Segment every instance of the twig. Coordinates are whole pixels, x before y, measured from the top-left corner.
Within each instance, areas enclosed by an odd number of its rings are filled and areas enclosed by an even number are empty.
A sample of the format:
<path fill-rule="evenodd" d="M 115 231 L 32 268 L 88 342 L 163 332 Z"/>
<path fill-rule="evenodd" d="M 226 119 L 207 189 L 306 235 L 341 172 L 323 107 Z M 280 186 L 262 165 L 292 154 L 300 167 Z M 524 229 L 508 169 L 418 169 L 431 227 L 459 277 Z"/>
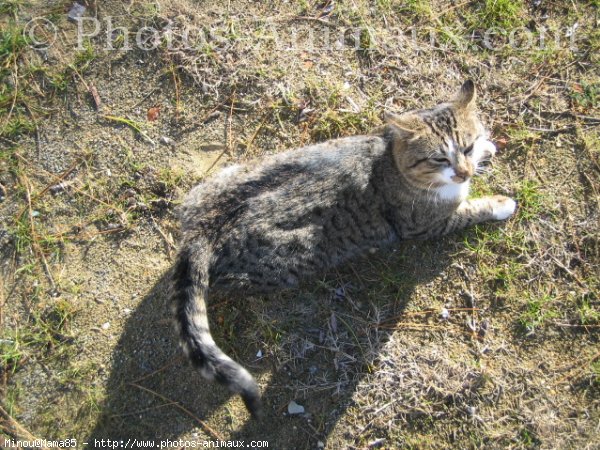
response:
<path fill-rule="evenodd" d="M 132 107 L 131 106 L 130 110 L 134 110 L 147 100 L 150 96 L 160 89 L 156 87 L 157 88 L 154 88 Z"/>
<path fill-rule="evenodd" d="M 185 359 L 182 355 L 174 357 L 171 361 L 170 361 L 165 364 L 152 372 L 134 380 L 132 383 L 138 383 L 143 380 L 151 377 L 158 373 L 162 372 L 163 371 L 177 363 L 181 362 Z M 214 308 L 214 304 L 212 307 Z"/>
<path fill-rule="evenodd" d="M 228 150 L 227 147 L 225 147 L 218 157 L 213 162 L 209 168 L 205 171 L 205 176 L 213 169 L 227 151 Z"/>
<path fill-rule="evenodd" d="M 439 18 L 447 14 L 451 11 L 455 9 L 459 8 L 473 2 L 473 0 L 467 0 L 462 2 L 445 8 L 441 13 L 433 17 L 430 19 L 439 23 Z"/>
<path fill-rule="evenodd" d="M 35 227 L 33 217 L 33 212 L 31 200 L 31 193 L 28 181 L 26 178 L 22 181 L 26 189 L 26 195 L 28 206 L 30 227 L 31 233 L 31 242 L 32 248 L 37 257 L 40 259 L 43 265 L 44 269 L 53 291 L 56 290 L 56 285 L 53 278 L 43 251 L 40 247 L 37 241 L 36 236 Z"/>
<path fill-rule="evenodd" d="M 181 105 L 180 104 L 180 92 L 177 74 L 175 70 L 175 67 L 173 63 L 171 63 L 171 70 L 173 78 L 173 80 L 175 88 L 176 108 L 175 109 L 175 119 L 178 123 L 179 119 L 179 114 Z"/>
<path fill-rule="evenodd" d="M 289 18 L 283 19 L 281 20 L 290 21 L 310 21 L 319 23 L 328 27 L 336 29 L 340 26 L 338 24 L 332 23 L 323 19 L 319 18 L 312 17 L 306 16 L 294 16 Z"/>
<path fill-rule="evenodd" d="M 228 128 L 227 137 L 228 143 L 227 145 L 215 160 L 205 172 L 205 176 L 212 170 L 221 159 L 225 153 L 232 154 L 232 117 L 235 100 L 235 90 L 231 97 L 231 104 L 229 116 L 228 121 Z M 210 115 L 220 106 L 214 108 L 212 112 L 205 117 L 210 117 Z"/>
<path fill-rule="evenodd" d="M 8 412 L 0 405 L 0 430 L 8 435 L 12 437 L 16 440 L 20 440 L 33 442 L 38 439 L 33 435 L 8 414 Z M 35 447 L 43 450 L 47 450 L 47 447 L 43 446 Z"/>
<path fill-rule="evenodd" d="M 424 329 L 446 328 L 440 325 L 426 324 L 413 323 L 409 323 L 403 322 L 405 323 L 397 323 L 393 325 L 380 325 L 380 328 L 397 330 L 409 328 Z"/>
<path fill-rule="evenodd" d="M 71 186 L 76 192 L 89 198 L 111 209 L 118 210 L 121 214 L 125 214 L 125 212 L 122 208 L 117 205 L 113 205 L 105 202 L 104 201 L 93 196 L 83 191 L 75 186 Z M 32 167 L 37 168 L 33 163 L 21 155 L 17 151 L 13 154 Z M 61 181 L 58 176 L 54 174 L 43 169 L 40 169 L 45 173 L 54 178 L 54 184 Z"/>
<path fill-rule="evenodd" d="M 265 113 L 260 123 L 246 144 L 246 149 L 245 153 L 248 154 L 250 150 L 252 144 L 256 138 L 258 134 L 265 124 L 268 118 L 268 112 L 266 115 Z"/>
<path fill-rule="evenodd" d="M 421 315 L 438 314 L 442 311 L 438 309 L 427 309 L 429 310 L 417 311 L 411 311 L 405 312 L 401 314 L 390 318 L 383 321 L 378 324 L 374 324 L 374 326 L 380 326 L 391 322 L 395 322 L 406 316 Z M 481 308 L 468 307 L 470 308 L 447 308 L 448 311 L 480 311 Z"/>
<path fill-rule="evenodd" d="M 548 255 L 551 257 L 558 267 L 562 269 L 570 275 L 580 286 L 581 287 L 589 291 L 589 289 L 587 285 L 582 281 L 581 281 L 577 275 L 562 263 L 562 262 L 552 255 Z"/>
<path fill-rule="evenodd" d="M 582 328 L 600 328 L 600 324 L 571 324 L 559 323 L 555 323 L 556 326 L 563 327 Z"/>
<path fill-rule="evenodd" d="M 167 255 L 169 259 L 172 259 L 172 254 L 171 249 L 175 249 L 176 247 L 175 246 L 172 242 L 162 230 L 158 223 L 156 222 L 155 218 L 151 215 L 151 219 L 153 224 L 165 242 L 166 244 L 165 248 L 166 246 Z"/>
<path fill-rule="evenodd" d="M 90 82 L 89 89 L 90 95 L 91 95 L 94 102 L 94 104 L 96 111 L 100 111 L 102 104 L 100 97 L 96 88 L 94 84 Z"/>
<path fill-rule="evenodd" d="M 228 133 L 227 138 L 228 142 L 227 147 L 228 152 L 231 156 L 233 148 L 232 135 L 232 129 L 233 111 L 235 100 L 235 91 L 234 91 L 231 98 L 231 104 L 230 111 L 228 119 Z"/>
<path fill-rule="evenodd" d="M 154 406 L 138 410 L 120 414 L 113 414 L 111 417 L 117 418 L 124 417 L 136 416 L 140 414 L 148 411 L 152 411 L 168 406 L 174 405 L 177 403 L 173 401 L 174 402 L 169 402 Z"/>
<path fill-rule="evenodd" d="M 49 184 L 41 191 L 33 196 L 31 200 L 32 204 L 39 199 L 49 191 L 52 186 L 54 186 L 63 180 L 73 172 L 77 166 L 81 161 L 77 159 L 72 165 Z M 20 219 L 22 215 L 23 215 L 27 208 L 23 207 L 19 213 L 17 214 L 17 218 Z"/>
<path fill-rule="evenodd" d="M 128 384 L 153 395 L 171 404 L 184 413 L 193 419 L 199 424 L 214 438 L 222 442 L 224 439 L 221 435 L 208 426 L 205 422 L 200 419 L 190 411 L 177 402 L 170 399 L 150 389 L 135 383 L 130 383 Z"/>
<path fill-rule="evenodd" d="M 554 386 L 556 386 L 560 384 L 567 379 L 573 377 L 577 374 L 583 370 L 593 362 L 598 359 L 600 358 L 600 352 L 598 352 L 578 367 L 576 368 L 574 374 L 572 368 L 566 375 L 562 377 L 555 383 L 554 382 Z"/>

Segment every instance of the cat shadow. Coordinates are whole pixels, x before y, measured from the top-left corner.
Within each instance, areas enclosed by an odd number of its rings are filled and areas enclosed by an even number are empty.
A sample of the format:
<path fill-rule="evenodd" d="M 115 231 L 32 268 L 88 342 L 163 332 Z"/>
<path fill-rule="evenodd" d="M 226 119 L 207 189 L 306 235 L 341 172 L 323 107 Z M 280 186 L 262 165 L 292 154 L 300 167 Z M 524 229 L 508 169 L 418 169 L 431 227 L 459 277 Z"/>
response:
<path fill-rule="evenodd" d="M 302 289 L 264 298 L 246 300 L 242 302 L 211 300 L 210 316 L 214 337 L 218 344 L 256 376 L 263 392 L 264 414 L 260 420 L 247 419 L 241 426 L 234 414 L 221 414 L 220 426 L 204 432 L 216 439 L 221 431 L 232 439 L 268 441 L 270 448 L 316 448 L 318 441 L 327 442 L 327 436 L 352 402 L 352 396 L 357 386 L 377 361 L 378 354 L 393 333 L 398 316 L 403 312 L 416 287 L 428 283 L 448 266 L 454 246 L 446 239 L 426 242 L 406 242 L 393 252 L 357 260 L 320 280 L 306 283 Z M 208 421 L 231 397 L 227 390 L 215 383 L 205 381 L 186 359 L 180 349 L 167 302 L 170 272 L 165 272 L 128 318 L 112 356 L 112 365 L 100 414 L 87 441 L 90 447 L 102 439 L 127 440 L 132 438 L 151 440 L 176 440 Z M 289 415 L 286 410 L 292 400 L 305 407 L 305 414 Z M 233 327 L 218 327 L 224 316 Z M 384 321 L 387 327 L 374 326 Z"/>

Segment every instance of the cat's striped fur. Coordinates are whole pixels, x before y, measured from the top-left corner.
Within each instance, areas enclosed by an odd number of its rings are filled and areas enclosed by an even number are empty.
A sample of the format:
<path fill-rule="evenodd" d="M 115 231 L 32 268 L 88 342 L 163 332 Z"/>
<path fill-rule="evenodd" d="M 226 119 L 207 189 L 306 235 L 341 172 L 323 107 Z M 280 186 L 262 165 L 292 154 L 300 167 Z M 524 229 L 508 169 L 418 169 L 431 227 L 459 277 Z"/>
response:
<path fill-rule="evenodd" d="M 219 381 L 241 395 L 249 410 L 255 415 L 260 411 L 259 389 L 250 373 L 222 352 L 210 334 L 206 302 L 209 293 L 218 290 L 233 291 L 242 299 L 245 295 L 295 287 L 300 280 L 328 269 L 370 249 L 387 245 L 401 239 L 432 238 L 475 223 L 506 219 L 515 211 L 514 200 L 500 196 L 466 200 L 470 179 L 477 171 L 482 161 L 491 158 L 496 151 L 475 113 L 473 82 L 467 81 L 455 99 L 434 108 L 397 115 L 386 114 L 387 125 L 369 135 L 339 139 L 271 156 L 255 163 L 229 168 L 193 189 L 186 198 L 181 211 L 183 237 L 173 275 L 174 282 L 173 303 L 183 348 L 205 377 Z"/>

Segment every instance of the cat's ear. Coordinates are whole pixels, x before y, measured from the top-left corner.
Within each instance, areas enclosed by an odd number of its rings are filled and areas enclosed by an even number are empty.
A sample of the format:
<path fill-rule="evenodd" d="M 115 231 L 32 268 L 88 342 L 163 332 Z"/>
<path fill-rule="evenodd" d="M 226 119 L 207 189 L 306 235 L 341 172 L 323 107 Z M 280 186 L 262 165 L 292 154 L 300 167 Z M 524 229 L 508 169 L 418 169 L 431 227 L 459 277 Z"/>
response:
<path fill-rule="evenodd" d="M 457 107 L 465 109 L 474 107 L 476 98 L 476 93 L 475 86 L 472 80 L 467 80 L 461 87 L 460 91 L 456 97 L 453 102 Z"/>
<path fill-rule="evenodd" d="M 392 127 L 412 136 L 418 135 L 425 128 L 425 124 L 421 118 L 416 114 L 408 112 L 400 115 L 385 111 L 384 114 L 384 121 Z"/>

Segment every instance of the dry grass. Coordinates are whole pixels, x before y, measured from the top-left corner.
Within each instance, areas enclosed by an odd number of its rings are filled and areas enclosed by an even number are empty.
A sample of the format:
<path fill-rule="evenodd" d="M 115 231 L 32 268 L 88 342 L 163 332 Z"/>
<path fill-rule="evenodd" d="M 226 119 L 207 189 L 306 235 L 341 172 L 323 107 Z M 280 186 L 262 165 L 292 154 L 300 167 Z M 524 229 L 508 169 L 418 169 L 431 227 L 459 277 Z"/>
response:
<path fill-rule="evenodd" d="M 143 34 L 144 44 L 159 44 L 155 51 L 124 50 L 126 35 L 113 34 L 115 51 L 106 51 L 106 33 L 91 38 L 77 51 L 76 26 L 65 19 L 70 2 L 0 1 L 0 161 L 1 349 L 3 432 L 14 436 L 17 423 L 21 434 L 47 438 L 75 437 L 81 442 L 95 438 L 196 439 L 214 437 L 269 440 L 270 448 L 316 448 L 320 440 L 329 448 L 596 448 L 599 437 L 600 244 L 598 238 L 600 195 L 597 2 L 529 2 L 499 0 L 481 2 L 363 1 L 276 3 L 210 2 L 201 9 L 192 1 L 87 2 L 87 15 L 115 18 L 115 26 L 160 28 L 162 41 Z M 256 372 L 263 387 L 268 413 L 265 423 L 250 423 L 240 401 L 204 381 L 180 359 L 165 307 L 165 278 L 178 232 L 173 212 L 185 190 L 226 162 L 236 162 L 333 137 L 364 132 L 380 124 L 382 109 L 402 110 L 431 105 L 451 94 L 464 78 L 474 78 L 480 90 L 479 106 L 500 150 L 495 164 L 475 185 L 475 194 L 501 193 L 518 199 L 519 213 L 506 224 L 481 226 L 435 242 L 407 242 L 388 254 L 368 257 L 276 298 L 215 299 L 211 320 L 222 347 Z M 21 32 L 29 17 L 44 16 L 58 27 L 58 41 L 46 51 L 33 48 Z M 501 48 L 502 36 L 485 35 L 486 28 L 527 26 L 535 45 Z M 214 31 L 204 41 L 192 35 L 193 49 L 182 45 L 186 27 Z M 306 407 L 306 415 L 284 416 L 290 399 Z"/>

